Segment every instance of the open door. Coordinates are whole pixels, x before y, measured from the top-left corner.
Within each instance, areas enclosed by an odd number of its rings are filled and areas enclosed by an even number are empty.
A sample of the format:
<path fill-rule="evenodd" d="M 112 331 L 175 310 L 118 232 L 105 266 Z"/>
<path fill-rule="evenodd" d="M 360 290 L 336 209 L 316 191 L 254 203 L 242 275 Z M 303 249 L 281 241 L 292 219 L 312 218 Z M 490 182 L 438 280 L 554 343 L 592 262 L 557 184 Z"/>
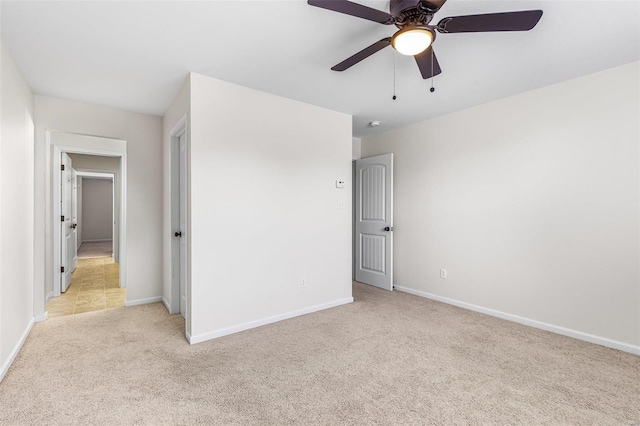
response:
<path fill-rule="evenodd" d="M 360 282 L 393 291 L 393 153 L 356 160 L 356 179 L 355 232 L 356 238 L 355 279 Z"/>
<path fill-rule="evenodd" d="M 71 278 L 71 274 L 75 268 L 77 260 L 77 241 L 76 224 L 74 216 L 74 206 L 73 199 L 75 198 L 73 192 L 75 185 L 71 158 L 65 153 L 61 153 L 61 172 L 60 186 L 61 238 L 60 262 L 61 268 L 61 284 L 60 288 L 61 292 L 65 292 L 70 284 Z"/>
<path fill-rule="evenodd" d="M 168 309 L 170 314 L 181 314 L 185 319 L 185 336 L 188 340 L 191 328 L 189 313 L 188 265 L 189 241 L 188 198 L 188 181 L 189 177 L 188 160 L 187 116 L 185 115 L 170 132 L 171 142 L 171 235 L 171 294 Z"/>

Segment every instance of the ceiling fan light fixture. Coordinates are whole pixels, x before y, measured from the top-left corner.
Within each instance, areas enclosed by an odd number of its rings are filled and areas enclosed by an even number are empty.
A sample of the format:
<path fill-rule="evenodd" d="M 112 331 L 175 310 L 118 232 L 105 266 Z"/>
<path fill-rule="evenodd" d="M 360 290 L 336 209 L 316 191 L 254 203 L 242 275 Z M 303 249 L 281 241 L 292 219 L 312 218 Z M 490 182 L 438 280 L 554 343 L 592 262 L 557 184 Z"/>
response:
<path fill-rule="evenodd" d="M 435 37 L 433 32 L 427 28 L 419 27 L 406 27 L 395 33 L 392 39 L 392 45 L 400 54 L 411 56 L 417 55 L 427 49 L 432 43 Z"/>

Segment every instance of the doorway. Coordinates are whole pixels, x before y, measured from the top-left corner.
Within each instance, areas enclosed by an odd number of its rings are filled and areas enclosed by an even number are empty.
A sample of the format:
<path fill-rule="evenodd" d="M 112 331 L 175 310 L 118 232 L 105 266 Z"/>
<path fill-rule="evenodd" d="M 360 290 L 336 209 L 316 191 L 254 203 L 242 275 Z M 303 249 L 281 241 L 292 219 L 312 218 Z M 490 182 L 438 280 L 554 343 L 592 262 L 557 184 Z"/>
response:
<path fill-rule="evenodd" d="M 356 281 L 388 290 L 393 290 L 393 153 L 355 160 L 354 199 L 354 277 Z"/>
<path fill-rule="evenodd" d="M 116 221 L 116 205 L 114 185 L 115 173 L 109 173 L 76 171 L 78 191 L 77 202 L 77 241 L 78 259 L 109 257 L 114 257 L 116 263 L 118 263 L 114 248 L 115 235 L 117 234 Z"/>
<path fill-rule="evenodd" d="M 171 132 L 171 231 L 172 235 L 171 252 L 171 299 L 168 307 L 171 314 L 179 313 L 185 318 L 187 330 L 190 328 L 188 316 L 189 270 L 188 266 L 189 248 L 188 193 L 188 144 L 186 120 L 186 115 Z"/>
<path fill-rule="evenodd" d="M 126 153 L 52 143 L 52 163 L 53 260 L 53 289 L 48 294 L 46 300 L 47 317 L 77 314 L 125 305 L 126 291 L 125 271 L 126 259 L 125 243 L 126 207 Z M 81 135 L 69 135 L 74 137 L 66 140 L 80 140 L 95 143 L 92 138 L 105 140 L 101 138 Z"/>

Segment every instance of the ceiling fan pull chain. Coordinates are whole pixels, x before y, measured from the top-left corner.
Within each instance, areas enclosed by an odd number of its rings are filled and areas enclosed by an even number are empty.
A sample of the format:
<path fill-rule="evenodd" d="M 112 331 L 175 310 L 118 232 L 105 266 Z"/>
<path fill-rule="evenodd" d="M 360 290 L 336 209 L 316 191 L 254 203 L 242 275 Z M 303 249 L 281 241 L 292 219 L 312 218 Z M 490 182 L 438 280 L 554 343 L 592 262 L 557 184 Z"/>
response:
<path fill-rule="evenodd" d="M 435 90 L 433 82 L 434 80 L 434 52 L 432 47 L 431 50 L 431 86 L 430 91 L 432 94 Z"/>
<path fill-rule="evenodd" d="M 396 92 L 396 54 L 394 50 L 393 55 L 394 62 L 393 71 L 393 95 L 392 99 L 395 100 L 397 99 Z"/>

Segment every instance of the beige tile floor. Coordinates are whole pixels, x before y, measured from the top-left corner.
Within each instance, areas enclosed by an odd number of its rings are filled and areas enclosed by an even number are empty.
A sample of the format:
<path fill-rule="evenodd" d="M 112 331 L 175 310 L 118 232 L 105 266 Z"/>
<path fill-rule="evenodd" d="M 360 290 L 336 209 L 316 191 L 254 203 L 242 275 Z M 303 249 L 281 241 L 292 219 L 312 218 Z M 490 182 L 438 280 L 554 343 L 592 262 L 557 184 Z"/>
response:
<path fill-rule="evenodd" d="M 114 263 L 113 257 L 79 259 L 76 270 L 72 274 L 71 284 L 65 293 L 58 297 L 52 298 L 47 304 L 48 318 L 69 315 L 123 306 L 125 301 L 126 289 L 119 287 L 119 265 Z"/>

